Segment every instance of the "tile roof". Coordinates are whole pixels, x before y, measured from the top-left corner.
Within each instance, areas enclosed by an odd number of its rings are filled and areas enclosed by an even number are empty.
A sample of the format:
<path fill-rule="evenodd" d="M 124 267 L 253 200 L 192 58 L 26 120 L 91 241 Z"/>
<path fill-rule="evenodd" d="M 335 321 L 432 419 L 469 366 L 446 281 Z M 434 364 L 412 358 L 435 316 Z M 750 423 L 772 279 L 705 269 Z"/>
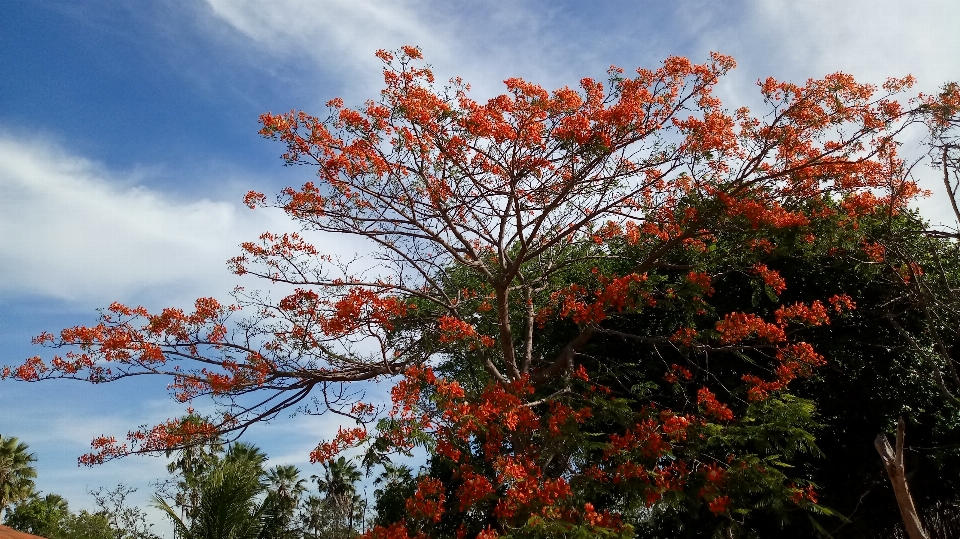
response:
<path fill-rule="evenodd" d="M 44 539 L 39 536 L 33 535 L 16 530 L 12 528 L 6 526 L 0 525 L 0 539 Z"/>

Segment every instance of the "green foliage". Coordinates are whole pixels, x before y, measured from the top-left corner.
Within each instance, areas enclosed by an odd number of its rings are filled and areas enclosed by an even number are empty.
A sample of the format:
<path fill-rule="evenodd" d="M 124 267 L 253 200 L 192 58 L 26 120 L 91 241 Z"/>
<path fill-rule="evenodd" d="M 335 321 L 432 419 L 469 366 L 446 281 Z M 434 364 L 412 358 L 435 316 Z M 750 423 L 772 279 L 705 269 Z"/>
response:
<path fill-rule="evenodd" d="M 938 387 L 925 351 L 916 349 L 887 318 L 893 308 L 899 325 L 931 352 L 930 335 L 920 314 L 896 300 L 903 290 L 891 285 L 892 271 L 881 272 L 882 266 L 871 279 L 862 281 L 857 310 L 847 319 L 816 332 L 810 337 L 831 362 L 812 378 L 798 385 L 798 393 L 816 400 L 823 427 L 817 443 L 827 456 L 815 469 L 823 503 L 850 517 L 850 522 L 829 526 L 833 537 L 890 537 L 901 523 L 893 493 L 871 441 L 877 434 L 892 432 L 899 416 L 907 420 L 906 461 L 910 489 L 921 515 L 938 507 L 955 505 L 960 498 L 960 479 L 956 472 L 960 467 L 960 411 L 944 397 Z M 850 273 L 838 267 L 834 279 L 850 279 Z M 952 272 L 960 268 L 955 261 Z"/>
<path fill-rule="evenodd" d="M 33 494 L 34 488 L 33 480 L 36 476 L 36 471 L 32 464 L 37 460 L 32 453 L 28 453 L 28 445 L 19 441 L 16 437 L 4 436 L 0 433 L 0 516 L 3 516 L 4 511 L 10 504 L 19 502 L 27 499 Z"/>
<path fill-rule="evenodd" d="M 65 532 L 61 539 L 116 539 L 119 531 L 111 527 L 105 515 L 98 513 L 90 513 L 82 509 L 80 512 L 73 515 L 67 520 Z M 48 535 L 47 539 L 57 539 Z"/>
<path fill-rule="evenodd" d="M 179 539 L 353 539 L 365 525 L 366 504 L 357 493 L 357 484 L 362 475 L 354 462 L 343 458 L 325 465 L 323 477 L 313 476 L 319 489 L 319 495 L 308 494 L 307 480 L 301 477 L 299 468 L 291 465 L 279 465 L 267 469 L 267 455 L 251 444 L 235 443 L 224 450 L 222 445 L 184 449 L 168 469 L 175 476 L 163 486 L 175 485 L 180 488 L 170 504 L 161 492 L 155 496 L 155 503 L 173 523 Z"/>
<path fill-rule="evenodd" d="M 4 521 L 5 525 L 24 532 L 50 538 L 61 533 L 64 521 L 70 516 L 67 501 L 57 494 L 49 494 L 42 497 L 35 497 L 21 503 L 8 513 Z"/>
<path fill-rule="evenodd" d="M 218 462 L 219 456 L 224 450 L 224 446 L 220 437 L 209 440 L 205 440 L 200 443 L 188 444 L 177 450 L 168 450 L 165 455 L 171 459 L 166 468 L 171 477 L 167 480 L 160 482 L 159 487 L 161 496 L 172 499 L 173 506 L 180 508 L 182 516 L 187 519 L 192 519 L 199 506 L 200 500 L 200 480 L 214 464 Z M 193 427 L 200 425 L 205 419 L 195 413 L 181 418 L 184 424 Z"/>
<path fill-rule="evenodd" d="M 96 490 L 87 492 L 93 496 L 98 510 L 96 514 L 106 518 L 110 527 L 113 531 L 113 539 L 160 539 L 151 530 L 153 525 L 147 521 L 146 513 L 138 507 L 128 504 L 128 496 L 138 489 L 119 484 L 113 489 L 100 488 Z"/>
<path fill-rule="evenodd" d="M 384 471 L 374 482 L 376 489 L 374 495 L 374 524 L 385 527 L 402 520 L 406 517 L 407 513 L 404 500 L 413 496 L 416 487 L 412 469 L 406 466 L 395 465 L 388 462 L 384 467 Z"/>
<path fill-rule="evenodd" d="M 320 496 L 310 496 L 306 501 L 301 513 L 303 535 L 304 539 L 351 539 L 357 536 L 360 530 L 364 528 L 366 515 L 366 501 L 358 494 L 357 485 L 362 475 L 354 460 L 341 457 L 323 465 L 325 473 L 321 476 L 313 476 L 318 486 Z"/>
<path fill-rule="evenodd" d="M 261 531 L 261 537 L 275 539 L 294 539 L 300 537 L 300 531 L 295 525 L 295 512 L 302 496 L 306 490 L 306 480 L 300 477 L 299 469 L 292 465 L 279 465 L 268 470 L 266 475 L 267 495 L 263 503 L 264 511 L 264 525 Z"/>
<path fill-rule="evenodd" d="M 55 494 L 49 494 L 42 497 L 33 497 L 17 505 L 6 517 L 5 524 L 11 528 L 50 539 L 115 539 L 119 537 L 111 527 L 107 517 L 100 513 L 91 513 L 83 510 L 78 513 L 71 512 L 65 499 Z"/>
<path fill-rule="evenodd" d="M 178 536 L 184 539 L 257 539 L 264 527 L 266 507 L 260 499 L 266 488 L 264 481 L 265 472 L 263 468 L 267 456 L 251 445 L 239 443 L 231 446 L 223 457 L 211 465 L 197 480 L 198 503 L 188 520 L 183 518 L 159 495 L 155 496 L 155 503 L 173 522 Z"/>
<path fill-rule="evenodd" d="M 589 525 L 575 525 L 554 520 L 547 520 L 537 517 L 532 517 L 525 526 L 514 531 L 509 531 L 500 537 L 507 539 L 589 539 L 597 538 L 608 539 L 631 539 L 636 536 L 634 530 L 630 525 L 621 531 L 614 531 L 607 528 Z"/>

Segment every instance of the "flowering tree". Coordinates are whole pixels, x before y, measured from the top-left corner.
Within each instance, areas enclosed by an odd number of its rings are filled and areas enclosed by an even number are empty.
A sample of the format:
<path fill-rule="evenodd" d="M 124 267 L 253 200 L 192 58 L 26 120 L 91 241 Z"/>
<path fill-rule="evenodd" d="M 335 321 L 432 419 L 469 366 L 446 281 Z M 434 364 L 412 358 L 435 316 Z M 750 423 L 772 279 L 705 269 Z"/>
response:
<path fill-rule="evenodd" d="M 785 396 L 787 385 L 825 361 L 796 335 L 799 328 L 823 325 L 856 306 L 843 290 L 766 310 L 713 304 L 714 280 L 735 275 L 774 301 L 790 284 L 765 261 L 783 242 L 828 248 L 835 238 L 822 230 L 842 230 L 860 253 L 876 255 L 880 245 L 856 239 L 857 219 L 879 210 L 896 213 L 918 192 L 896 154 L 896 135 L 914 116 L 895 99 L 913 80 L 891 78 L 880 90 L 839 73 L 798 85 L 768 79 L 759 85 L 769 110 L 758 118 L 745 108 L 727 112 L 711 90 L 735 62 L 717 53 L 704 65 L 671 56 L 656 70 L 638 69 L 634 76 L 612 67 L 606 84 L 585 77 L 577 91 L 566 87 L 551 92 L 521 79 L 506 79 L 507 93 L 479 103 L 459 78 L 440 90 L 416 47 L 383 52 L 385 87 L 379 99 L 353 110 L 335 98 L 325 119 L 302 112 L 262 115 L 263 135 L 286 144 L 285 162 L 318 166 L 318 181 L 286 189 L 273 202 L 257 191 L 245 196 L 249 207 L 278 206 L 307 230 L 365 239 L 373 252 L 366 267 L 325 255 L 301 234 L 264 234 L 230 262 L 234 273 L 259 277 L 283 292 L 279 302 L 262 293 L 238 290 L 233 306 L 202 297 L 193 312 L 110 305 L 97 325 L 38 336 L 36 343 L 72 349 L 46 362 L 37 356 L 2 373 L 21 380 L 76 378 L 98 383 L 146 374 L 167 376 L 175 398 L 182 402 L 209 395 L 222 404 L 221 414 L 200 423 L 176 421 L 129 433 L 127 443 L 101 436 L 81 462 L 95 463 L 126 454 L 161 451 L 243 429 L 313 397 L 360 424 L 319 445 L 311 458 L 325 463 L 344 448 L 375 439 L 379 451 L 405 450 L 419 440 L 462 467 L 457 478 L 464 486 L 451 501 L 436 482 L 424 479 L 409 502 L 411 521 L 372 531 L 374 536 L 427 533 L 450 502 L 466 513 L 490 502 L 493 516 L 478 533 L 490 537 L 529 522 L 623 533 L 618 516 L 573 496 L 572 483 L 587 477 L 597 484 L 624 481 L 651 503 L 678 493 L 720 515 L 733 515 L 732 492 L 764 480 L 775 499 L 815 507 L 815 493 L 742 444 L 731 444 L 723 458 L 707 462 L 696 455 L 725 426 L 743 426 L 786 406 L 795 420 L 807 425 L 810 411 Z M 668 382 L 693 392 L 685 410 L 649 405 L 622 408 L 623 389 L 593 382 L 604 365 L 585 351 L 612 337 L 682 358 L 659 369 Z M 406 376 L 394 389 L 394 406 L 375 434 L 367 428 L 377 410 L 333 390 L 343 383 L 400 375 Z M 604 409 L 620 418 L 586 452 L 550 453 L 548 443 L 583 443 L 583 426 Z M 432 373 L 437 362 L 475 374 L 463 383 Z M 712 370 L 710 357 L 741 358 L 742 369 Z"/>

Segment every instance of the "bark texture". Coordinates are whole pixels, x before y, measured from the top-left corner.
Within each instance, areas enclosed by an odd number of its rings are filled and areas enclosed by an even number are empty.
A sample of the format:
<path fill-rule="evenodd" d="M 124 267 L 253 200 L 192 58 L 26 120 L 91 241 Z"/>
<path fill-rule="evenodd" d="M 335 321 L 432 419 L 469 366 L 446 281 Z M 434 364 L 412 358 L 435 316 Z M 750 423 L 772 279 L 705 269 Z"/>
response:
<path fill-rule="evenodd" d="M 904 463 L 904 444 L 905 424 L 903 418 L 899 418 L 896 439 L 896 449 L 892 448 L 885 434 L 879 434 L 873 443 L 882 459 L 895 493 L 896 498 L 907 533 L 910 539 L 929 539 L 929 535 L 924 530 L 916 509 L 906 481 Z"/>

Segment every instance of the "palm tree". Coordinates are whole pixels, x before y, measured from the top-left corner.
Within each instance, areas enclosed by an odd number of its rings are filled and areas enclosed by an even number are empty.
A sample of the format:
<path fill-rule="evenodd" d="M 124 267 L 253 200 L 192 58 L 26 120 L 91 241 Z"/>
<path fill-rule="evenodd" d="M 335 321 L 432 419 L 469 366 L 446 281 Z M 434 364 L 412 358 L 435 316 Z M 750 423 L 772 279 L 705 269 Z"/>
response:
<path fill-rule="evenodd" d="M 265 518 L 266 504 L 259 501 L 266 488 L 263 465 L 268 457 L 257 448 L 249 444 L 238 443 L 231 446 L 224 457 L 213 464 L 197 481 L 198 503 L 190 520 L 186 521 L 159 495 L 155 495 L 155 505 L 165 512 L 174 524 L 176 536 L 182 539 L 256 539 L 262 530 Z"/>
<path fill-rule="evenodd" d="M 0 434 L 0 519 L 8 505 L 25 500 L 33 494 L 34 486 L 33 480 L 37 475 L 32 463 L 37 461 L 35 455 L 27 452 L 28 445 L 19 441 L 16 437 L 4 437 Z"/>
<path fill-rule="evenodd" d="M 348 538 L 356 535 L 355 527 L 363 517 L 357 513 L 362 503 L 361 497 L 357 495 L 356 484 L 363 476 L 354 461 L 340 457 L 339 459 L 323 464 L 325 472 L 323 477 L 313 476 L 318 485 L 320 492 L 324 494 L 326 508 L 332 521 L 329 527 L 330 536 L 337 538 Z"/>
<path fill-rule="evenodd" d="M 353 460 L 348 460 L 341 456 L 339 459 L 323 464 L 325 471 L 324 477 L 320 478 L 315 476 L 319 489 L 329 497 L 342 497 L 354 494 L 356 490 L 355 484 L 361 480 L 362 476 L 360 471 Z"/>
<path fill-rule="evenodd" d="M 166 456 L 174 459 L 166 465 L 169 473 L 180 475 L 177 481 L 169 480 L 162 485 L 161 489 L 167 493 L 171 486 L 174 491 L 174 505 L 181 507 L 181 517 L 190 520 L 199 502 L 198 482 L 208 468 L 214 464 L 219 458 L 219 454 L 224 451 L 223 442 L 219 437 L 206 438 L 200 443 L 185 446 L 175 450 L 167 450 Z M 201 417 L 195 414 L 191 414 L 181 418 L 184 424 L 196 425 L 203 421 Z"/>
<path fill-rule="evenodd" d="M 279 498 L 298 500 L 302 493 L 306 491 L 306 480 L 299 477 L 300 471 L 295 465 L 278 465 L 268 471 L 266 478 L 268 489 L 276 494 Z"/>
<path fill-rule="evenodd" d="M 262 473 L 264 465 L 268 459 L 267 455 L 254 445 L 243 442 L 238 442 L 231 445 L 224 456 L 224 460 L 239 462 L 243 461 L 248 463 L 252 466 L 258 467 Z"/>
<path fill-rule="evenodd" d="M 261 537 L 273 539 L 296 536 L 296 530 L 291 526 L 296 508 L 302 495 L 306 490 L 306 480 L 301 478 L 299 469 L 292 465 L 278 465 L 268 471 L 266 475 L 266 480 L 268 495 L 264 502 L 266 517 Z"/>
<path fill-rule="evenodd" d="M 299 517 L 302 534 L 304 539 L 320 539 L 327 526 L 327 507 L 325 499 L 314 495 L 309 495 L 304 501 L 302 505 Z"/>

